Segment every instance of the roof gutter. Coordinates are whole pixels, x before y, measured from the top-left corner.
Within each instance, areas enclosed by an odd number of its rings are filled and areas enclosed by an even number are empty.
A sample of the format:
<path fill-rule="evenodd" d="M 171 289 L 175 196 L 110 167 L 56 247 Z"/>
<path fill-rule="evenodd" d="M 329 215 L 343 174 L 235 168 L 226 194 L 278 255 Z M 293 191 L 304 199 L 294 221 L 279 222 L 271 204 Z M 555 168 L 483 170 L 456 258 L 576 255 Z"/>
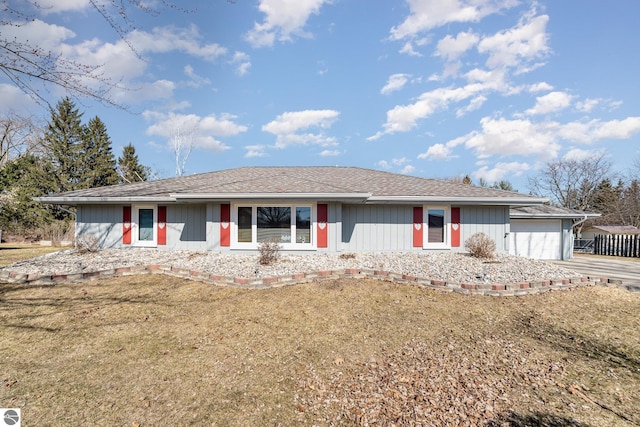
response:
<path fill-rule="evenodd" d="M 497 205 L 512 206 L 525 206 L 540 205 L 549 201 L 545 198 L 523 197 L 491 197 L 437 196 L 373 196 L 367 199 L 366 203 L 375 204 L 398 204 L 409 203 L 413 204 L 420 203 L 439 203 L 450 204 L 454 203 L 460 205 L 478 205 L 493 206 Z"/>
<path fill-rule="evenodd" d="M 46 196 L 34 198 L 36 201 L 44 203 L 66 205 L 91 204 L 119 204 L 142 203 L 161 203 L 176 202 L 175 198 L 169 197 L 138 196 L 124 197 L 69 197 Z"/>

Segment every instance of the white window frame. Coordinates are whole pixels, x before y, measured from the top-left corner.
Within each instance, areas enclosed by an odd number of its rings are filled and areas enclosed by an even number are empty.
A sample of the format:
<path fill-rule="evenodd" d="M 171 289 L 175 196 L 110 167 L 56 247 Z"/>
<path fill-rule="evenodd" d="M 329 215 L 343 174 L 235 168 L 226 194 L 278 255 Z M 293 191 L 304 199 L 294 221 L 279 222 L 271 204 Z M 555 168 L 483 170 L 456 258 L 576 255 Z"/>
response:
<path fill-rule="evenodd" d="M 451 249 L 451 206 L 447 205 L 423 205 L 423 249 Z M 429 229 L 428 220 L 429 210 L 444 210 L 444 237 L 443 242 L 429 242 Z"/>
<path fill-rule="evenodd" d="M 317 247 L 316 233 L 317 227 L 317 209 L 315 203 L 272 203 L 267 202 L 263 203 L 237 203 L 231 205 L 231 249 L 258 249 L 259 245 L 257 241 L 257 207 L 287 207 L 291 209 L 291 223 L 290 227 L 291 235 L 291 242 L 278 242 L 283 250 L 315 250 Z M 310 227 L 311 241 L 304 243 L 296 243 L 296 236 L 295 211 L 299 207 L 308 207 L 310 210 Z M 238 242 L 238 207 L 248 207 L 252 208 L 251 242 Z"/>
<path fill-rule="evenodd" d="M 132 246 L 145 247 L 157 247 L 157 222 L 158 218 L 157 209 L 157 205 L 132 205 L 132 219 L 131 223 L 132 241 Z M 153 210 L 153 241 L 143 241 L 139 240 L 139 210 L 149 209 Z"/>

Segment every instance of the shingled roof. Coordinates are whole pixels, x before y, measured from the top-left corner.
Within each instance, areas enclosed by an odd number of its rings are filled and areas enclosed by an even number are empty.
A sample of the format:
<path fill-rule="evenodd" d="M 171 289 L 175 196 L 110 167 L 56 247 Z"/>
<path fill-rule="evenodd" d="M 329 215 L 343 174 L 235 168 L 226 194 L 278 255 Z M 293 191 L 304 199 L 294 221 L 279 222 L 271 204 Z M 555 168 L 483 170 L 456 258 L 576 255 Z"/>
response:
<path fill-rule="evenodd" d="M 94 203 L 157 202 L 201 201 L 251 199 L 281 199 L 336 200 L 370 203 L 391 203 L 444 202 L 503 205 L 535 205 L 543 203 L 545 199 L 519 193 L 463 184 L 442 180 L 423 178 L 355 167 L 242 167 L 187 176 L 67 192 L 40 198 L 42 202 L 72 205 Z"/>

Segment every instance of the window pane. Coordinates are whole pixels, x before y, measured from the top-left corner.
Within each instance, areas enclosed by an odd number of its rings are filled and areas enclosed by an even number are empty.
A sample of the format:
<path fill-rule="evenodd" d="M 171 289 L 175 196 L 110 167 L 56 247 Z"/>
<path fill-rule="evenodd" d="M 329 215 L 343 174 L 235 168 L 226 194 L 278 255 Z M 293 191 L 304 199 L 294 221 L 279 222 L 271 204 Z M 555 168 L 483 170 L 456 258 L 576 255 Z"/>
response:
<path fill-rule="evenodd" d="M 291 242 L 291 207 L 257 207 L 257 238 L 258 242 L 269 241 L 273 241 L 283 243 L 287 243 Z"/>
<path fill-rule="evenodd" d="M 445 214 L 444 210 L 440 209 L 428 209 L 428 243 L 444 243 L 444 218 Z"/>
<path fill-rule="evenodd" d="M 311 243 L 311 207 L 296 207 L 296 243 Z"/>
<path fill-rule="evenodd" d="M 252 207 L 238 207 L 238 242 L 252 242 Z"/>
<path fill-rule="evenodd" d="M 153 241 L 153 230 L 154 222 L 153 213 L 153 209 L 139 209 L 139 219 L 138 217 L 139 232 L 138 241 Z"/>

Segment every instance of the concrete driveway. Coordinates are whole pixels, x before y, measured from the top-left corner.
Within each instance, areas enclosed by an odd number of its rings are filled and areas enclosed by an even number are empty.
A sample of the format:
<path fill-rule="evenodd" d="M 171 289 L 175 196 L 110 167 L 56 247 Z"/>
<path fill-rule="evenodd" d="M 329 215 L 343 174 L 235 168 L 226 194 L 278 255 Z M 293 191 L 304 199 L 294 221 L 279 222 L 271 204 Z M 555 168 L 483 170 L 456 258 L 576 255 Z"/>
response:
<path fill-rule="evenodd" d="M 596 277 L 603 277 L 622 280 L 622 287 L 635 292 L 640 292 L 640 259 L 634 258 L 627 260 L 623 258 L 602 256 L 574 254 L 574 259 L 566 261 L 551 261 L 553 263 L 575 271 L 584 275 Z"/>

